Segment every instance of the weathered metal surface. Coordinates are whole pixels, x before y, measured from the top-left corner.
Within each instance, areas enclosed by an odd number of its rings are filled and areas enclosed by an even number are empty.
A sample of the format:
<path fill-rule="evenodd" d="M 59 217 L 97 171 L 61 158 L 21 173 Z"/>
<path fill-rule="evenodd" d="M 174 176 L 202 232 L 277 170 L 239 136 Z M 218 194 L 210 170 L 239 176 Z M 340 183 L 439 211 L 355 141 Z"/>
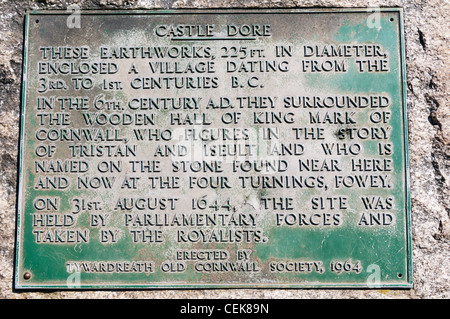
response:
<path fill-rule="evenodd" d="M 412 283 L 410 251 L 409 206 L 402 16 L 400 9 L 328 10 L 256 10 L 93 12 L 30 12 L 26 17 L 21 154 L 15 288 L 145 288 L 286 287 L 410 287 Z"/>

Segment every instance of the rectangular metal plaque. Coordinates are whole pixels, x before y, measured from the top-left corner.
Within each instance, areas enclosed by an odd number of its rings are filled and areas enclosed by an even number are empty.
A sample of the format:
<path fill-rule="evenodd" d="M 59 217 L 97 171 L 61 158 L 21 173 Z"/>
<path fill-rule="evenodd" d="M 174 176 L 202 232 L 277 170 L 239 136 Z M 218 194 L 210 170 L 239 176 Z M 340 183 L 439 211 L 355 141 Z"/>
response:
<path fill-rule="evenodd" d="M 412 287 L 403 32 L 401 9 L 366 9 L 163 11 L 55 11 L 37 11 L 26 14 L 20 170 L 15 288 L 203 288 L 400 287 Z"/>

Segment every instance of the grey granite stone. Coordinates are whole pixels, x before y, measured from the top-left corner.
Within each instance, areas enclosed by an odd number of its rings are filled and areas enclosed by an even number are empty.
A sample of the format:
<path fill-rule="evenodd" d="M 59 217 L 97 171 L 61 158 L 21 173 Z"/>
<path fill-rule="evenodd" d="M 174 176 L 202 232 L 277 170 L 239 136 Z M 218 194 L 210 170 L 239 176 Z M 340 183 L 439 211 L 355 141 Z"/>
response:
<path fill-rule="evenodd" d="M 373 1 L 351 0 L 248 0 L 84 0 L 72 1 L 56 0 L 0 0 L 0 216 L 0 298 L 162 298 L 166 299 L 187 298 L 389 298 L 450 298 L 450 292 L 450 120 L 449 101 L 450 23 L 449 16 L 450 2 L 438 0 L 392 1 L 387 0 Z M 414 288 L 409 290 L 315 290 L 251 289 L 124 291 L 61 291 L 49 293 L 35 292 L 16 293 L 12 290 L 14 253 L 16 206 L 17 161 L 19 134 L 20 99 L 23 29 L 23 16 L 27 9 L 63 9 L 74 2 L 84 9 L 125 9 L 226 8 L 287 7 L 291 8 L 312 7 L 383 7 L 396 6 L 404 8 L 407 67 L 407 90 L 409 131 L 412 213 Z"/>

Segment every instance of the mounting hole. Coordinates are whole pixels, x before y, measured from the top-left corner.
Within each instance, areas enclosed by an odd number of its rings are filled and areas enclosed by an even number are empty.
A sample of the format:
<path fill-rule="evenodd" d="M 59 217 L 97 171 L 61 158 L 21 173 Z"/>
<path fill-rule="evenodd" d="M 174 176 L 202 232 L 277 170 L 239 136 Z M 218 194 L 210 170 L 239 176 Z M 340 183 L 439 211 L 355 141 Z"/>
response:
<path fill-rule="evenodd" d="M 38 23 L 39 23 L 39 20 L 37 18 L 35 22 Z"/>
<path fill-rule="evenodd" d="M 390 18 L 389 21 L 392 22 L 394 21 L 394 18 Z"/>
<path fill-rule="evenodd" d="M 26 272 L 23 274 L 23 278 L 26 280 L 32 279 L 31 278 L 32 276 L 30 272 Z"/>
<path fill-rule="evenodd" d="M 397 276 L 398 278 L 402 278 L 403 276 L 403 274 L 402 273 L 398 273 Z"/>

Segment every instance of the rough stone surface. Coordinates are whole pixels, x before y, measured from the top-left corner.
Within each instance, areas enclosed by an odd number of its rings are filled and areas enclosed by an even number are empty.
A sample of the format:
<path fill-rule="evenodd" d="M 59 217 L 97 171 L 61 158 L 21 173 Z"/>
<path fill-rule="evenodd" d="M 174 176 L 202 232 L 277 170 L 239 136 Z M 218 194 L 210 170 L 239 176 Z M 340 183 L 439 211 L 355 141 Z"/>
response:
<path fill-rule="evenodd" d="M 171 298 L 316 298 L 450 298 L 450 117 L 449 102 L 450 23 L 449 16 L 450 2 L 445 0 L 391 0 L 370 1 L 352 0 L 251 0 L 247 1 L 237 0 L 81 0 L 75 1 L 53 0 L 0 0 L 0 225 L 0 298 Z M 411 189 L 412 207 L 412 238 L 414 273 L 414 288 L 405 290 L 294 290 L 272 289 L 194 290 L 106 291 L 61 291 L 48 293 L 38 292 L 18 293 L 12 290 L 13 274 L 16 208 L 16 195 L 18 154 L 23 31 L 23 16 L 27 9 L 65 9 L 72 3 L 78 4 L 82 9 L 127 9 L 224 8 L 261 7 L 265 8 L 338 7 L 387 7 L 396 6 L 404 8 L 407 67 L 407 89 L 409 129 Z"/>

